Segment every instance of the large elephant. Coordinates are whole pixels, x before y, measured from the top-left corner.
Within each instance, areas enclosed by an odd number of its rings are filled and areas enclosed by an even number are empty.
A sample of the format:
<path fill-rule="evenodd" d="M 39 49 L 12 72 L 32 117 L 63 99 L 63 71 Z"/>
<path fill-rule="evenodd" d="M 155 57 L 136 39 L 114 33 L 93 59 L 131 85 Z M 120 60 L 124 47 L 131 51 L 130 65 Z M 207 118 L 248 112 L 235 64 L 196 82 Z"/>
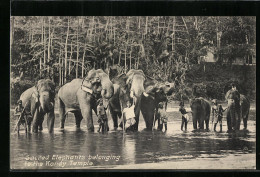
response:
<path fill-rule="evenodd" d="M 111 115 L 114 123 L 114 129 L 118 129 L 118 117 L 121 117 L 122 111 L 126 106 L 126 102 L 133 99 L 134 96 L 136 100 L 135 103 L 135 110 L 134 108 L 136 122 L 131 128 L 132 130 L 137 131 L 138 129 L 140 111 L 141 105 L 141 101 L 144 91 L 145 91 L 144 86 L 146 81 L 146 77 L 144 74 L 142 70 L 138 70 L 132 69 L 125 74 L 122 74 L 113 78 L 112 81 L 114 84 L 114 88 L 115 92 L 114 95 L 109 102 L 109 106 Z"/>
<path fill-rule="evenodd" d="M 231 90 L 227 92 L 226 97 L 227 102 L 228 100 L 227 115 L 227 119 L 228 131 L 237 130 L 239 130 L 240 129 L 241 117 L 242 116 L 244 124 L 244 128 L 246 129 L 247 127 L 247 123 L 249 112 L 250 106 L 250 102 L 244 95 L 240 94 L 239 94 L 237 90 Z"/>
<path fill-rule="evenodd" d="M 204 120 L 206 125 L 206 130 L 209 130 L 209 126 L 210 112 L 211 111 L 210 104 L 206 99 L 200 97 L 198 98 L 192 99 L 190 105 L 192 113 L 193 127 L 195 131 L 197 128 L 197 122 L 198 124 L 198 128 L 200 129 L 204 129 Z"/>
<path fill-rule="evenodd" d="M 154 124 L 156 120 L 155 119 L 155 114 L 158 110 L 158 106 L 160 102 L 165 102 L 165 110 L 167 107 L 168 98 L 166 97 L 172 94 L 174 90 L 174 83 L 168 83 L 170 82 L 162 83 L 157 83 L 157 81 L 153 81 L 151 85 L 150 82 L 148 87 L 146 87 L 145 92 L 148 95 L 144 95 L 142 96 L 141 111 L 144 118 L 147 130 L 152 130 Z M 160 129 L 163 127 L 160 127 L 160 120 L 158 120 L 158 128 Z"/>
<path fill-rule="evenodd" d="M 74 113 L 76 125 L 77 128 L 80 128 L 80 123 L 83 118 L 86 120 L 87 124 L 88 131 L 93 132 L 94 128 L 92 114 L 93 109 L 97 114 L 97 100 L 102 97 L 105 103 L 109 101 L 107 100 L 112 97 L 114 93 L 114 89 L 113 85 L 108 76 L 104 71 L 100 69 L 96 70 L 93 69 L 88 72 L 87 76 L 83 79 L 75 79 L 61 87 L 58 93 L 59 111 L 61 122 L 60 128 L 63 130 L 66 117 L 65 115 L 69 112 Z"/>
<path fill-rule="evenodd" d="M 32 131 L 36 133 L 39 131 L 37 130 L 42 130 L 42 124 L 44 119 L 45 113 L 47 116 L 47 125 L 49 133 L 53 132 L 54 126 L 55 115 L 54 114 L 54 109 L 55 89 L 55 85 L 51 80 L 47 79 L 42 79 L 38 81 L 36 85 L 28 89 L 20 95 L 20 100 L 22 100 L 22 103 L 25 108 L 29 112 L 30 112 L 33 118 L 32 120 L 28 120 L 28 129 L 30 133 L 31 122 L 32 124 Z"/>

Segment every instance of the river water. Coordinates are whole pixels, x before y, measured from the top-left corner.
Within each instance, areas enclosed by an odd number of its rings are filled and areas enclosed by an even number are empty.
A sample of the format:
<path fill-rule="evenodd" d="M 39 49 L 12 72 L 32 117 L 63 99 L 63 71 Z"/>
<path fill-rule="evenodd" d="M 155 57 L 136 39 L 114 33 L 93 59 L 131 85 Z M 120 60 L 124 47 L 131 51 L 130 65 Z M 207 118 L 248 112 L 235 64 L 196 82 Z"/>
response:
<path fill-rule="evenodd" d="M 104 134 L 96 132 L 98 127 L 97 123 L 97 119 L 94 115 L 95 128 L 95 133 L 87 133 L 85 120 L 82 121 L 82 128 L 76 131 L 73 115 L 69 114 L 65 124 L 65 131 L 59 130 L 59 118 L 56 114 L 55 129 L 53 134 L 48 134 L 46 126 L 46 121 L 44 121 L 44 130 L 36 134 L 25 134 L 22 129 L 19 135 L 16 133 L 11 133 L 10 138 L 10 157 L 11 169 L 86 169 L 107 168 L 122 169 L 178 169 L 228 169 L 255 168 L 256 126 L 254 120 L 249 120 L 247 132 L 242 130 L 236 133 L 224 133 L 227 129 L 225 120 L 223 123 L 223 133 L 215 132 L 192 132 L 192 123 L 188 123 L 188 130 L 184 132 L 180 130 L 181 123 L 180 114 L 177 112 L 168 112 L 169 119 L 167 132 L 154 131 L 150 132 L 144 131 L 145 125 L 142 117 L 140 117 L 139 131 L 135 132 L 123 133 L 120 128 L 116 131 L 110 131 Z M 11 118 L 11 131 L 16 121 Z M 109 123 L 111 129 L 112 127 L 112 122 L 110 118 Z M 255 112 L 251 116 L 255 116 Z M 220 129 L 218 125 L 217 131 Z"/>

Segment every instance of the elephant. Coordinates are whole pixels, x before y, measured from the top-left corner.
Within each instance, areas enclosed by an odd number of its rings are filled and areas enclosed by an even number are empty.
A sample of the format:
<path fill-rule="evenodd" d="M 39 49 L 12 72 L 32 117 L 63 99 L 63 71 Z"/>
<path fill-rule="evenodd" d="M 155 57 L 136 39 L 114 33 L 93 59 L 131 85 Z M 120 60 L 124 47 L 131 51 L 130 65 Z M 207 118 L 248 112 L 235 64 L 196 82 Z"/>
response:
<path fill-rule="evenodd" d="M 250 102 L 248 98 L 244 95 L 240 94 L 240 98 L 241 114 L 243 120 L 244 128 L 245 129 L 247 129 L 247 123 L 249 114 L 250 106 Z"/>
<path fill-rule="evenodd" d="M 155 125 L 156 120 L 155 113 L 158 112 L 158 107 L 160 102 L 165 102 L 165 109 L 167 109 L 167 103 L 168 101 L 167 96 L 171 95 L 173 93 L 175 84 L 173 83 L 165 82 L 167 83 L 157 83 L 157 81 L 152 80 L 153 84 L 147 87 L 146 86 L 145 93 L 148 95 L 143 95 L 142 98 L 141 107 L 141 111 L 145 121 L 146 126 L 146 130 L 152 130 L 154 123 Z M 162 129 L 160 122 L 159 121 L 161 120 L 158 120 L 158 129 Z"/>
<path fill-rule="evenodd" d="M 228 91 L 225 97 L 226 98 L 228 102 L 227 111 L 227 119 L 228 131 L 236 130 L 240 130 L 241 116 L 243 119 L 244 126 L 245 130 L 247 127 L 247 123 L 249 112 L 250 106 L 250 102 L 248 99 L 248 98 L 241 94 L 236 90 L 231 90 L 229 91 Z"/>
<path fill-rule="evenodd" d="M 206 130 L 209 130 L 209 125 L 210 113 L 211 109 L 210 104 L 207 100 L 201 97 L 199 97 L 191 100 L 190 105 L 192 113 L 193 127 L 195 131 L 197 128 L 197 122 L 198 124 L 198 128 L 200 129 L 204 129 L 204 120 L 206 125 Z"/>
<path fill-rule="evenodd" d="M 25 107 L 26 111 L 31 113 L 32 117 L 32 120 L 28 120 L 28 130 L 30 133 L 31 127 L 31 122 L 32 124 L 32 131 L 35 133 L 42 130 L 42 125 L 44 118 L 45 115 L 47 115 L 47 125 L 49 133 L 52 133 L 54 128 L 54 123 L 55 119 L 54 110 L 55 89 L 55 85 L 51 80 L 47 79 L 42 79 L 38 81 L 36 85 L 28 89 L 21 94 L 20 99 L 22 102 L 23 107 Z"/>
<path fill-rule="evenodd" d="M 141 100 L 145 90 L 144 87 L 146 84 L 145 82 L 147 81 L 146 77 L 142 70 L 130 69 L 125 75 L 124 73 L 117 76 L 111 79 L 113 83 L 114 89 L 114 96 L 110 99 L 109 103 L 109 107 L 110 111 L 114 124 L 114 129 L 118 129 L 118 117 L 120 118 L 122 115 L 122 110 L 127 107 L 126 102 L 128 101 L 132 101 L 135 96 L 135 115 L 136 123 L 129 128 L 136 132 L 138 130 L 139 118 L 141 106 Z"/>
<path fill-rule="evenodd" d="M 60 120 L 61 120 L 60 124 L 60 128 L 64 130 L 64 125 L 66 117 L 65 115 L 69 112 L 74 113 L 76 125 L 77 128 L 80 128 L 80 123 L 83 118 L 87 121 L 87 128 L 89 132 L 94 132 L 94 128 L 92 114 L 92 109 L 97 115 L 97 100 L 103 97 L 104 105 L 108 105 L 108 100 L 113 96 L 114 92 L 114 88 L 112 83 L 110 80 L 108 75 L 101 69 L 97 70 L 93 69 L 88 72 L 86 77 L 82 79 L 75 79 L 68 83 L 67 83 L 60 88 L 58 92 L 58 100 Z"/>

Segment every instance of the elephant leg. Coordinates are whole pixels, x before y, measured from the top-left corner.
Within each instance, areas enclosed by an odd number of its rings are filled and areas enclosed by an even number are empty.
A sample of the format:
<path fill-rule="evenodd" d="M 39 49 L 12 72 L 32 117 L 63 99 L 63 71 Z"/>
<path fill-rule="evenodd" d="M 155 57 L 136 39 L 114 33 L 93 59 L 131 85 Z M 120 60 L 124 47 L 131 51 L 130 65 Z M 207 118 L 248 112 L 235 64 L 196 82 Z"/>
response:
<path fill-rule="evenodd" d="M 65 114 L 65 106 L 62 100 L 59 98 L 58 100 L 59 110 L 60 124 L 60 128 L 63 129 L 64 129 L 64 125 L 66 117 Z"/>
<path fill-rule="evenodd" d="M 241 118 L 241 114 L 240 110 L 237 111 L 237 115 L 236 128 L 238 130 L 240 130 Z"/>
<path fill-rule="evenodd" d="M 90 105 L 80 105 L 81 111 L 81 113 L 84 119 L 85 118 L 86 120 L 87 128 L 89 132 L 94 132 L 94 127 L 92 115 L 92 110 Z"/>
<path fill-rule="evenodd" d="M 28 133 L 31 132 L 31 121 L 28 121 L 27 127 L 28 131 Z"/>
<path fill-rule="evenodd" d="M 118 127 L 118 113 L 110 109 L 112 111 L 110 111 L 113 122 L 114 128 L 115 131 Z"/>
<path fill-rule="evenodd" d="M 245 118 L 243 119 L 244 129 L 247 129 L 247 119 Z"/>
<path fill-rule="evenodd" d="M 181 129 L 182 130 L 183 130 L 184 120 L 183 116 L 182 118 Z"/>
<path fill-rule="evenodd" d="M 235 108 L 233 105 L 232 108 L 230 110 L 231 124 L 231 125 L 232 128 L 230 129 L 235 130 L 236 128 L 236 113 Z"/>
<path fill-rule="evenodd" d="M 20 127 L 20 123 L 18 123 L 17 128 L 17 132 L 19 135 Z"/>
<path fill-rule="evenodd" d="M 133 130 L 136 131 L 138 131 L 139 119 L 139 114 L 140 113 L 136 114 L 135 121 L 136 119 L 136 122 L 133 126 Z"/>
<path fill-rule="evenodd" d="M 209 130 L 209 118 L 205 120 L 206 128 L 206 130 Z"/>
<path fill-rule="evenodd" d="M 199 121 L 199 129 L 204 129 L 204 120 L 201 118 Z"/>
<path fill-rule="evenodd" d="M 243 119 L 244 129 L 247 129 L 247 124 L 249 112 L 249 110 L 244 118 L 243 116 Z"/>
<path fill-rule="evenodd" d="M 47 122 L 48 132 L 51 133 L 52 133 L 54 129 L 54 125 L 55 119 L 54 109 L 48 113 L 47 114 Z"/>
<path fill-rule="evenodd" d="M 227 119 L 226 117 L 227 120 L 227 124 L 229 132 L 231 129 L 232 131 L 231 120 L 230 109 L 227 113 Z"/>
<path fill-rule="evenodd" d="M 38 133 L 38 128 L 40 116 L 39 108 L 37 107 L 35 110 L 32 123 L 32 130 L 34 133 Z"/>
<path fill-rule="evenodd" d="M 44 120 L 44 116 L 42 119 L 39 119 L 38 126 L 38 130 L 40 131 L 44 130 L 43 129 L 42 125 Z"/>
<path fill-rule="evenodd" d="M 80 112 L 81 111 L 76 111 L 78 112 L 74 112 L 75 120 L 76 124 L 76 128 L 80 128 L 80 125 L 83 118 Z"/>
<path fill-rule="evenodd" d="M 133 130 L 136 131 L 138 131 L 139 119 L 141 105 L 141 101 L 139 97 L 136 102 L 135 109 L 135 113 L 136 117 L 135 118 L 136 122 L 133 126 Z"/>
<path fill-rule="evenodd" d="M 193 119 L 193 127 L 195 131 L 197 128 L 197 120 Z"/>

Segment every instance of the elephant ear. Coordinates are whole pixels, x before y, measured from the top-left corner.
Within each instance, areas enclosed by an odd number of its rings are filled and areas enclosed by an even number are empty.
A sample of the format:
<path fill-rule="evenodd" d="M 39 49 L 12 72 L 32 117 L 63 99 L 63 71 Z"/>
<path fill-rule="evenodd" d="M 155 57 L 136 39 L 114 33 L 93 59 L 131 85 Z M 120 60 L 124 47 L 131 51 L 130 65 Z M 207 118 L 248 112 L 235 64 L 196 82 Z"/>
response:
<path fill-rule="evenodd" d="M 100 71 L 98 70 L 93 69 L 91 70 L 90 70 L 85 78 L 83 79 L 82 84 L 84 86 L 90 89 L 92 89 L 94 83 L 101 82 L 99 76 Z"/>
<path fill-rule="evenodd" d="M 32 95 L 32 99 L 36 100 L 35 101 L 35 103 L 38 103 L 39 101 L 39 93 L 37 87 L 35 87 L 35 89 L 33 91 Z"/>
<path fill-rule="evenodd" d="M 146 76 L 146 78 L 144 82 L 144 89 L 146 90 L 147 87 L 151 86 L 158 87 L 158 81 L 155 79 L 148 76 Z"/>
<path fill-rule="evenodd" d="M 129 84 L 127 85 L 131 84 L 132 81 L 135 74 L 136 75 L 143 76 L 144 80 L 146 78 L 145 75 L 142 70 L 138 70 L 132 69 L 128 71 L 126 75 L 127 79 L 126 84 Z"/>
<path fill-rule="evenodd" d="M 114 84 L 118 84 L 121 88 L 125 89 L 127 85 L 126 83 L 127 79 L 127 78 L 126 74 L 122 73 L 124 74 L 121 74 L 114 79 Z"/>

